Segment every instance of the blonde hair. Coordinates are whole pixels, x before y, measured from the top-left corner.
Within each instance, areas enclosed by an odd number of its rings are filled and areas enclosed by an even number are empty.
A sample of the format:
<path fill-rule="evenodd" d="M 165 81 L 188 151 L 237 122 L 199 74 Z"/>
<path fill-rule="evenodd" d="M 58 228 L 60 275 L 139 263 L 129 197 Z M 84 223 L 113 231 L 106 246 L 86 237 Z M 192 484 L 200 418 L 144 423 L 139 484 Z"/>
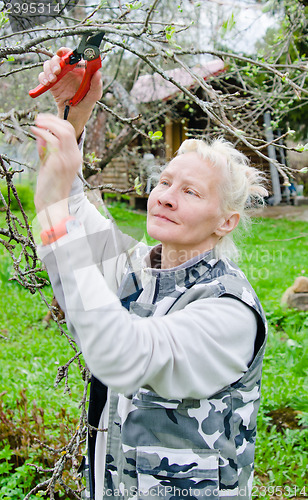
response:
<path fill-rule="evenodd" d="M 221 200 L 223 213 L 236 212 L 240 215 L 241 226 L 247 231 L 250 225 L 251 219 L 247 212 L 248 209 L 264 203 L 264 197 L 269 194 L 264 186 L 266 180 L 264 174 L 257 169 L 250 166 L 248 158 L 234 147 L 231 143 L 221 138 L 208 143 L 199 139 L 188 139 L 183 142 L 177 153 L 179 155 L 191 152 L 195 152 L 203 159 L 208 161 L 215 167 L 220 168 L 223 174 L 223 180 L 219 187 L 221 194 Z M 233 240 L 233 234 L 230 233 L 220 239 L 215 248 L 217 257 L 228 256 L 236 256 L 238 252 Z"/>

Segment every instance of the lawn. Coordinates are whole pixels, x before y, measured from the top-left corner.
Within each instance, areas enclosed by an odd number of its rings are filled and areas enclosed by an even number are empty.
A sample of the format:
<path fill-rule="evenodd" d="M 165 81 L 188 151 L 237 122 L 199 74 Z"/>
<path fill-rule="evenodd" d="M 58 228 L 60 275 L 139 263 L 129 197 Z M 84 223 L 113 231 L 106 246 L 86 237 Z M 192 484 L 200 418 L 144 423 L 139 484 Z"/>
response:
<path fill-rule="evenodd" d="M 307 232 L 307 223 L 284 220 L 255 219 L 250 234 L 237 238 L 240 250 L 239 263 L 254 287 L 265 309 L 269 323 L 269 338 L 263 367 L 262 402 L 259 414 L 253 498 L 308 498 L 307 465 L 308 432 L 307 373 L 308 322 L 307 313 L 281 307 L 280 300 L 283 293 L 299 275 L 308 275 L 308 246 L 307 237 L 298 237 Z M 65 364 L 75 353 L 54 323 L 48 327 L 42 322 L 47 310 L 38 293 L 32 295 L 19 284 L 8 280 L 11 274 L 11 265 L 9 256 L 1 244 L 0 249 L 0 309 L 1 313 L 0 346 L 0 496 L 1 500 L 21 500 L 38 479 L 35 470 L 26 465 L 27 462 L 43 465 L 49 464 L 50 456 L 34 439 L 34 434 L 43 442 L 55 448 L 61 447 L 77 424 L 83 387 L 77 363 L 71 365 L 69 377 L 70 392 L 66 390 L 64 381 L 55 389 L 54 383 L 58 367 Z M 129 211 L 119 204 L 109 208 L 123 230 L 127 230 L 136 237 L 142 238 L 145 230 L 145 215 Z M 43 292 L 50 301 L 53 294 L 50 287 L 46 286 Z M 3 228 L 4 214 L 0 213 L 0 223 Z"/>

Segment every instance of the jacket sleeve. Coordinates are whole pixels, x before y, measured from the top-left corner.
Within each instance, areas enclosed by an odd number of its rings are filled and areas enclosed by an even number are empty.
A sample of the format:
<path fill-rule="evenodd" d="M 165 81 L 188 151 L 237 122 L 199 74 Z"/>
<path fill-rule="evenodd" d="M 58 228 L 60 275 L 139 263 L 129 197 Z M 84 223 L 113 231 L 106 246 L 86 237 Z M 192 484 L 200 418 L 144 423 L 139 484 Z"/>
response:
<path fill-rule="evenodd" d="M 203 299 L 195 301 L 181 310 L 162 317 L 140 318 L 129 313 L 121 304 L 115 293 L 111 290 L 97 265 L 93 261 L 91 249 L 82 228 L 52 244 L 50 253 L 56 264 L 65 299 L 68 327 L 75 334 L 89 368 L 94 375 L 106 385 L 117 391 L 128 395 L 141 387 L 150 387 L 164 398 L 202 398 L 211 396 L 219 390 L 240 378 L 247 368 L 253 352 L 253 346 L 256 333 L 256 319 L 249 307 L 233 298 Z M 49 271 L 48 258 L 46 264 Z"/>
<path fill-rule="evenodd" d="M 136 245 L 136 241 L 132 238 L 119 230 L 110 220 L 103 216 L 99 210 L 90 202 L 85 194 L 83 182 L 80 177 L 82 176 L 82 164 L 73 183 L 68 201 L 69 213 L 79 220 L 81 227 L 81 231 L 79 241 L 79 246 L 86 244 L 90 249 L 93 262 L 104 276 L 111 290 L 116 291 L 122 278 L 122 274 L 127 264 L 126 252 Z M 62 282 L 59 275 L 59 270 L 50 245 L 42 246 L 37 233 L 38 245 L 38 255 L 47 265 L 49 277 L 51 281 L 54 293 L 63 311 L 66 312 L 66 308 L 62 286 Z M 82 133 L 78 147 L 82 152 L 85 136 L 85 132 Z M 35 226 L 39 232 L 37 219 L 33 221 L 34 228 Z M 66 241 L 67 235 L 61 238 Z"/>

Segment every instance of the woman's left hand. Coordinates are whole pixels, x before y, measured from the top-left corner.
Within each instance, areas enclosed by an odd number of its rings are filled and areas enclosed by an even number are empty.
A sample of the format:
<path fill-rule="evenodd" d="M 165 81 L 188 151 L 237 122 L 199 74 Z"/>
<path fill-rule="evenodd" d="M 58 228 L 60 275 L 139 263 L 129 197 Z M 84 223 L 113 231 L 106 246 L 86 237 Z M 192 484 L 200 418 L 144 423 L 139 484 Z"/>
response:
<path fill-rule="evenodd" d="M 70 123 L 50 114 L 39 114 L 35 122 L 36 126 L 31 128 L 36 137 L 37 141 L 37 146 L 41 164 L 38 176 L 36 192 L 34 200 L 37 212 L 42 214 L 47 211 L 52 214 L 51 221 L 53 226 L 65 217 L 69 215 L 68 208 L 68 199 L 73 181 L 82 161 L 82 157 L 77 145 L 75 131 L 73 127 Z M 51 225 L 43 222 L 45 218 L 41 216 L 41 225 L 46 227 Z"/>

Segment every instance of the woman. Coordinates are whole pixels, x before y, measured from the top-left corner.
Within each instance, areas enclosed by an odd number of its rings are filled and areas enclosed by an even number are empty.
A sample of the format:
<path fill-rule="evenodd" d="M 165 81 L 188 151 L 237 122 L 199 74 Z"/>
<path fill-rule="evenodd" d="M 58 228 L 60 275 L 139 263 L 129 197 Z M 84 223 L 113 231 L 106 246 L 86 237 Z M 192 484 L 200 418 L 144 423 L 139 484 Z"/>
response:
<path fill-rule="evenodd" d="M 39 172 L 35 202 L 42 229 L 40 254 L 47 267 L 55 294 L 66 315 L 67 324 L 80 346 L 93 377 L 90 399 L 89 422 L 95 427 L 109 431 L 89 434 L 89 451 L 92 497 L 98 500 L 105 498 L 157 497 L 155 498 L 251 498 L 257 411 L 259 406 L 261 369 L 266 337 L 266 324 L 261 305 L 246 277 L 227 256 L 234 248 L 231 235 L 241 218 L 246 219 L 244 209 L 248 199 L 261 198 L 267 191 L 261 186 L 259 173 L 248 165 L 246 158 L 228 143 L 219 140 L 210 145 L 198 140 L 185 140 L 176 156 L 163 171 L 158 183 L 149 196 L 147 226 L 148 234 L 162 243 L 151 249 L 122 235 L 115 234 L 111 223 L 100 215 L 84 196 L 81 182 L 76 176 L 81 158 L 77 141 L 100 91 L 100 78 L 96 73 L 89 93 L 80 104 L 86 115 L 73 108 L 70 113 L 71 124 L 51 115 L 39 115 L 34 129 L 42 164 Z M 73 94 L 75 83 L 68 74 L 53 90 L 61 115 L 65 100 Z M 41 83 L 58 72 L 58 60 L 56 55 L 45 67 L 40 79 Z M 81 72 L 75 75 L 77 82 Z"/>

